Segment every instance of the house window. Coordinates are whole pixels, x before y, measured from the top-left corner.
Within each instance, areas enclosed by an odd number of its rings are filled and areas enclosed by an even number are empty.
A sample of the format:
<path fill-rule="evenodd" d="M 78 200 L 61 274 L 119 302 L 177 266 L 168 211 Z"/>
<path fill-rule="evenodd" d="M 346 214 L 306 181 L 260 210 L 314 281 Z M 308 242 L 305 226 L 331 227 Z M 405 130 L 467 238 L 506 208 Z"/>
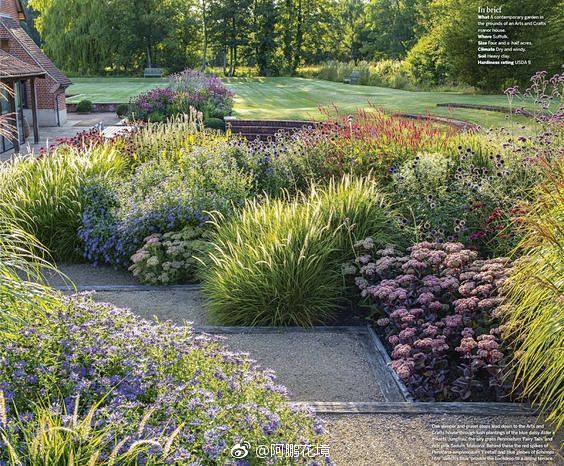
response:
<path fill-rule="evenodd" d="M 0 49 L 4 51 L 9 52 L 10 48 L 9 40 L 7 39 L 0 39 Z"/>

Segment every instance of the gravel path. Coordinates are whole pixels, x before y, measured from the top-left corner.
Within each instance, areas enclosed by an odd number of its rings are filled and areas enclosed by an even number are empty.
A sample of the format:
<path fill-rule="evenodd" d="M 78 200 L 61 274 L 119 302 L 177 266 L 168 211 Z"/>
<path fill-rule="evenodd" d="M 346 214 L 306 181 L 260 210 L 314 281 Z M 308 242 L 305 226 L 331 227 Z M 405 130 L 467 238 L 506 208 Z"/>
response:
<path fill-rule="evenodd" d="M 87 264 L 59 264 L 57 268 L 64 274 L 77 286 L 85 286 L 92 285 L 96 286 L 105 285 L 140 285 L 130 272 L 122 271 L 117 271 L 110 267 L 101 266 L 97 267 Z M 64 277 L 57 274 L 48 274 L 45 279 L 53 286 L 59 286 L 68 285 Z"/>
<path fill-rule="evenodd" d="M 263 367 L 275 370 L 279 381 L 289 389 L 292 401 L 384 401 L 368 361 L 361 336 L 338 333 L 284 333 L 282 334 L 235 334 L 226 336 L 226 344 L 236 350 L 246 352 Z"/>
<path fill-rule="evenodd" d="M 205 311 L 203 309 L 201 296 L 197 290 L 189 289 L 169 289 L 171 290 L 153 291 L 125 291 L 97 292 L 94 296 L 94 300 L 102 302 L 109 302 L 121 307 L 130 309 L 138 315 L 142 317 L 151 319 L 155 316 L 160 320 L 171 320 L 181 324 L 187 322 L 191 322 L 197 325 L 209 325 Z"/>
<path fill-rule="evenodd" d="M 437 452 L 444 445 L 434 439 L 432 426 L 440 424 L 461 424 L 469 427 L 487 424 L 509 424 L 513 425 L 534 423 L 535 417 L 502 417 L 435 415 L 410 416 L 406 415 L 361 415 L 349 416 L 323 415 L 322 417 L 329 432 L 329 444 L 332 460 L 339 466 L 396 466 L 421 466 L 445 464 L 493 464 L 497 465 L 508 464 L 550 464 L 545 462 L 530 463 L 466 462 L 441 461 L 438 457 L 433 458 L 433 451 Z M 551 464 L 564 464 L 561 457 Z M 480 453 L 489 453 L 485 448 L 480 448 Z M 555 442 L 554 447 L 562 444 Z"/>
<path fill-rule="evenodd" d="M 368 359 L 364 337 L 345 333 L 304 333 L 245 334 L 225 334 L 225 343 L 235 350 L 246 352 L 262 366 L 276 371 L 279 382 L 289 389 L 291 399 L 295 401 L 384 401 Z M 321 415 L 329 432 L 328 443 L 333 461 L 340 466 L 413 466 L 471 464 L 550 464 L 546 463 L 459 462 L 438 460 L 433 454 L 442 446 L 433 436 L 433 425 L 450 423 L 468 426 L 483 424 L 533 424 L 534 417 L 496 417 L 441 415 L 358 415 Z M 162 320 L 169 319 L 179 323 L 190 322 L 200 326 L 210 325 L 199 292 L 193 289 L 164 289 L 155 291 L 116 291 L 96 292 L 95 299 L 102 302 L 110 302 L 118 306 L 132 309 L 138 315 L 148 318 L 155 316 Z M 139 284 L 130 273 L 117 271 L 110 268 L 64 264 L 59 267 L 77 286 L 126 285 Z M 60 276 L 51 276 L 48 281 L 55 286 L 66 284 Z M 555 449 L 562 447 L 561 434 L 553 443 Z M 551 464 L 564 465 L 561 455 Z"/>

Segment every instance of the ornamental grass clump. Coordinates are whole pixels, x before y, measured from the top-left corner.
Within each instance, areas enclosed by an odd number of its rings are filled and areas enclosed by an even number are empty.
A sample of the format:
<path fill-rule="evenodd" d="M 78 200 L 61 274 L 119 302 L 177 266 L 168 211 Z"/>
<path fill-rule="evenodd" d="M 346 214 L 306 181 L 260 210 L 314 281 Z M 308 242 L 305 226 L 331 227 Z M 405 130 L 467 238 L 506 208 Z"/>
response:
<path fill-rule="evenodd" d="M 0 200 L 0 340 L 8 340 L 12 337 L 15 330 L 25 322 L 24 317 L 29 314 L 44 315 L 45 310 L 54 302 L 53 293 L 41 283 L 44 272 L 53 272 L 48 251 L 28 232 L 29 228 L 20 228 L 22 221 L 31 221 L 28 215 L 13 206 L 4 204 Z"/>
<path fill-rule="evenodd" d="M 289 404 L 286 389 L 278 384 L 272 371 L 264 370 L 244 355 L 232 352 L 223 346 L 220 338 L 195 333 L 190 327 L 144 320 L 127 311 L 109 304 L 95 303 L 89 294 L 65 296 L 39 284 L 28 282 L 23 279 L 40 279 L 42 270 L 52 268 L 39 254 L 47 254 L 37 240 L 13 224 L 13 217 L 20 215 L 11 207 L 1 205 L 0 214 L 0 464 L 27 465 L 66 464 L 79 466 L 232 464 L 231 448 L 238 443 L 248 442 L 253 446 L 277 443 L 322 445 L 325 440 L 323 424 L 307 407 L 295 407 Z M 280 464 L 305 464 L 313 458 L 298 457 Z M 249 448 L 248 464 L 258 462 L 253 448 Z M 328 457 L 320 456 L 315 460 L 332 465 Z"/>
<path fill-rule="evenodd" d="M 72 412 L 67 412 L 64 404 L 59 410 L 39 404 L 33 407 L 32 411 L 15 415 L 13 423 L 5 426 L 0 422 L 0 446 L 8 453 L 4 455 L 10 462 L 3 464 L 41 466 L 39 465 L 70 464 L 77 466 L 91 466 L 138 465 L 140 460 L 146 460 L 145 465 L 155 464 L 155 457 L 149 453 L 162 446 L 153 441 L 142 441 L 131 445 L 126 449 L 118 448 L 119 442 L 111 441 L 112 431 L 108 426 L 100 427 L 94 424 L 94 419 L 101 417 L 94 405 L 85 414 L 80 413 L 80 401 L 78 397 Z M 109 454 L 107 453 L 114 443 L 118 443 Z M 165 454 L 161 459 L 167 459 Z M 4 395 L 0 391 L 0 397 Z M 163 438 L 167 432 L 163 432 Z"/>
<path fill-rule="evenodd" d="M 90 177 L 108 180 L 121 176 L 125 172 L 127 167 L 124 157 L 110 146 L 94 146 L 90 149 L 78 150 L 61 150 L 41 159 L 27 158 L 17 158 L 10 162 L 0 164 L 0 202 L 16 207 L 19 214 L 14 218 L 15 223 L 36 237 L 58 259 L 72 259 L 78 257 L 80 244 L 77 234 L 85 201 L 81 188 Z M 25 212 L 25 217 L 20 216 L 21 212 Z"/>
<path fill-rule="evenodd" d="M 564 333 L 562 328 L 564 324 L 564 181 L 564 164 L 561 159 L 546 167 L 546 181 L 537 188 L 538 199 L 528 207 L 524 215 L 519 218 L 523 238 L 516 252 L 522 256 L 516 262 L 516 266 L 507 283 L 504 311 L 507 327 L 507 335 L 514 341 L 516 372 L 516 380 L 523 385 L 523 395 L 529 397 L 541 410 L 548 421 L 554 423 L 559 429 L 564 423 Z"/>
<path fill-rule="evenodd" d="M 355 282 L 365 303 L 371 307 L 378 331 L 383 335 L 390 351 L 393 368 L 415 398 L 422 401 L 485 400 L 504 400 L 510 395 L 512 380 L 508 371 L 511 352 L 503 338 L 498 312 L 501 299 L 499 291 L 511 271 L 511 262 L 506 257 L 480 261 L 476 252 L 467 249 L 460 243 L 419 243 L 408 249 L 409 255 L 403 255 L 390 248 L 378 250 L 372 238 L 356 243 L 360 253 L 355 263 L 357 272 Z"/>
<path fill-rule="evenodd" d="M 228 220 L 216 215 L 214 220 L 217 230 L 211 234 L 212 249 L 209 255 L 210 265 L 202 271 L 203 289 L 209 311 L 217 322 L 226 325 L 289 325 L 308 326 L 329 321 L 334 315 L 344 295 L 344 284 L 340 264 L 354 253 L 353 248 L 354 238 L 363 237 L 371 231 L 380 246 L 394 241 L 388 206 L 373 180 L 346 177 L 340 181 L 333 181 L 326 187 L 312 186 L 309 194 L 301 194 L 293 198 L 266 198 L 263 202 L 249 201 L 243 210 Z"/>

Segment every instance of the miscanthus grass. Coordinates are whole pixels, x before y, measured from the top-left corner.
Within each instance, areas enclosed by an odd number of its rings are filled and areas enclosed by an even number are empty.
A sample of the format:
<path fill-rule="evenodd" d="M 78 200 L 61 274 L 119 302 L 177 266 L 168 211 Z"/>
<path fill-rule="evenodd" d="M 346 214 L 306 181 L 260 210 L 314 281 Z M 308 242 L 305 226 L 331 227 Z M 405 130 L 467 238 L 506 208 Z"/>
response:
<path fill-rule="evenodd" d="M 50 262 L 48 253 L 35 237 L 27 232 L 25 228 L 21 228 L 19 224 L 32 222 L 28 215 L 21 210 L 5 204 L 0 201 L 0 338 L 10 338 L 14 329 L 22 325 L 22 320 L 30 313 L 37 315 L 45 311 L 53 301 L 53 293 L 41 283 L 44 271 L 55 271 Z"/>

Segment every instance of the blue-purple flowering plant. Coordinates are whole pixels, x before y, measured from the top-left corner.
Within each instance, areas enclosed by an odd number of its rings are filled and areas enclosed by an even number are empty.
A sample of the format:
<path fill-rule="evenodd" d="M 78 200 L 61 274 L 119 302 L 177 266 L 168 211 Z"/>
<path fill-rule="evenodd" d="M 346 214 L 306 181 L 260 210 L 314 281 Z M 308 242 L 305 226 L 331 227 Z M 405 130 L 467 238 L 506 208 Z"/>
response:
<path fill-rule="evenodd" d="M 240 205 L 252 194 L 253 182 L 252 174 L 242 172 L 235 159 L 220 145 L 209 147 L 196 147 L 188 152 L 181 149 L 176 153 L 163 155 L 139 166 L 129 180 L 121 184 L 101 184 L 95 179 L 85 187 L 85 196 L 89 198 L 82 215 L 82 226 L 78 231 L 84 245 L 84 257 L 93 263 L 103 263 L 125 268 L 130 265 L 130 258 L 143 244 L 144 239 L 152 234 L 179 230 L 188 226 L 205 227 L 210 212 L 218 212 L 227 215 Z"/>
<path fill-rule="evenodd" d="M 0 340 L 0 462 L 6 464 L 15 456 L 25 464 L 32 454 L 31 441 L 48 426 L 81 434 L 69 436 L 74 446 L 80 442 L 98 451 L 100 464 L 112 464 L 112 459 L 135 451 L 134 459 L 114 464 L 174 464 L 178 465 L 253 464 L 257 459 L 252 447 L 246 460 L 236 462 L 229 452 L 235 444 L 245 441 L 254 446 L 276 444 L 323 444 L 324 426 L 307 409 L 295 408 L 287 404 L 286 388 L 278 385 L 273 372 L 262 369 L 244 355 L 231 352 L 222 345 L 220 338 L 194 333 L 188 326 L 179 326 L 169 322 L 157 323 L 138 318 L 128 311 L 106 304 L 94 303 L 89 295 L 61 298 L 45 315 L 27 314 L 24 322 L 11 338 Z M 330 465 L 330 459 L 282 459 L 275 464 L 304 464 L 314 460 Z M 55 437 L 47 432 L 41 448 L 48 448 Z"/>
<path fill-rule="evenodd" d="M 164 117 L 170 115 L 172 106 L 177 96 L 176 92 L 169 88 L 154 88 L 131 99 L 129 103 L 129 111 L 132 118 L 140 120 L 147 120 L 156 121 L 150 117 L 158 114 Z"/>

